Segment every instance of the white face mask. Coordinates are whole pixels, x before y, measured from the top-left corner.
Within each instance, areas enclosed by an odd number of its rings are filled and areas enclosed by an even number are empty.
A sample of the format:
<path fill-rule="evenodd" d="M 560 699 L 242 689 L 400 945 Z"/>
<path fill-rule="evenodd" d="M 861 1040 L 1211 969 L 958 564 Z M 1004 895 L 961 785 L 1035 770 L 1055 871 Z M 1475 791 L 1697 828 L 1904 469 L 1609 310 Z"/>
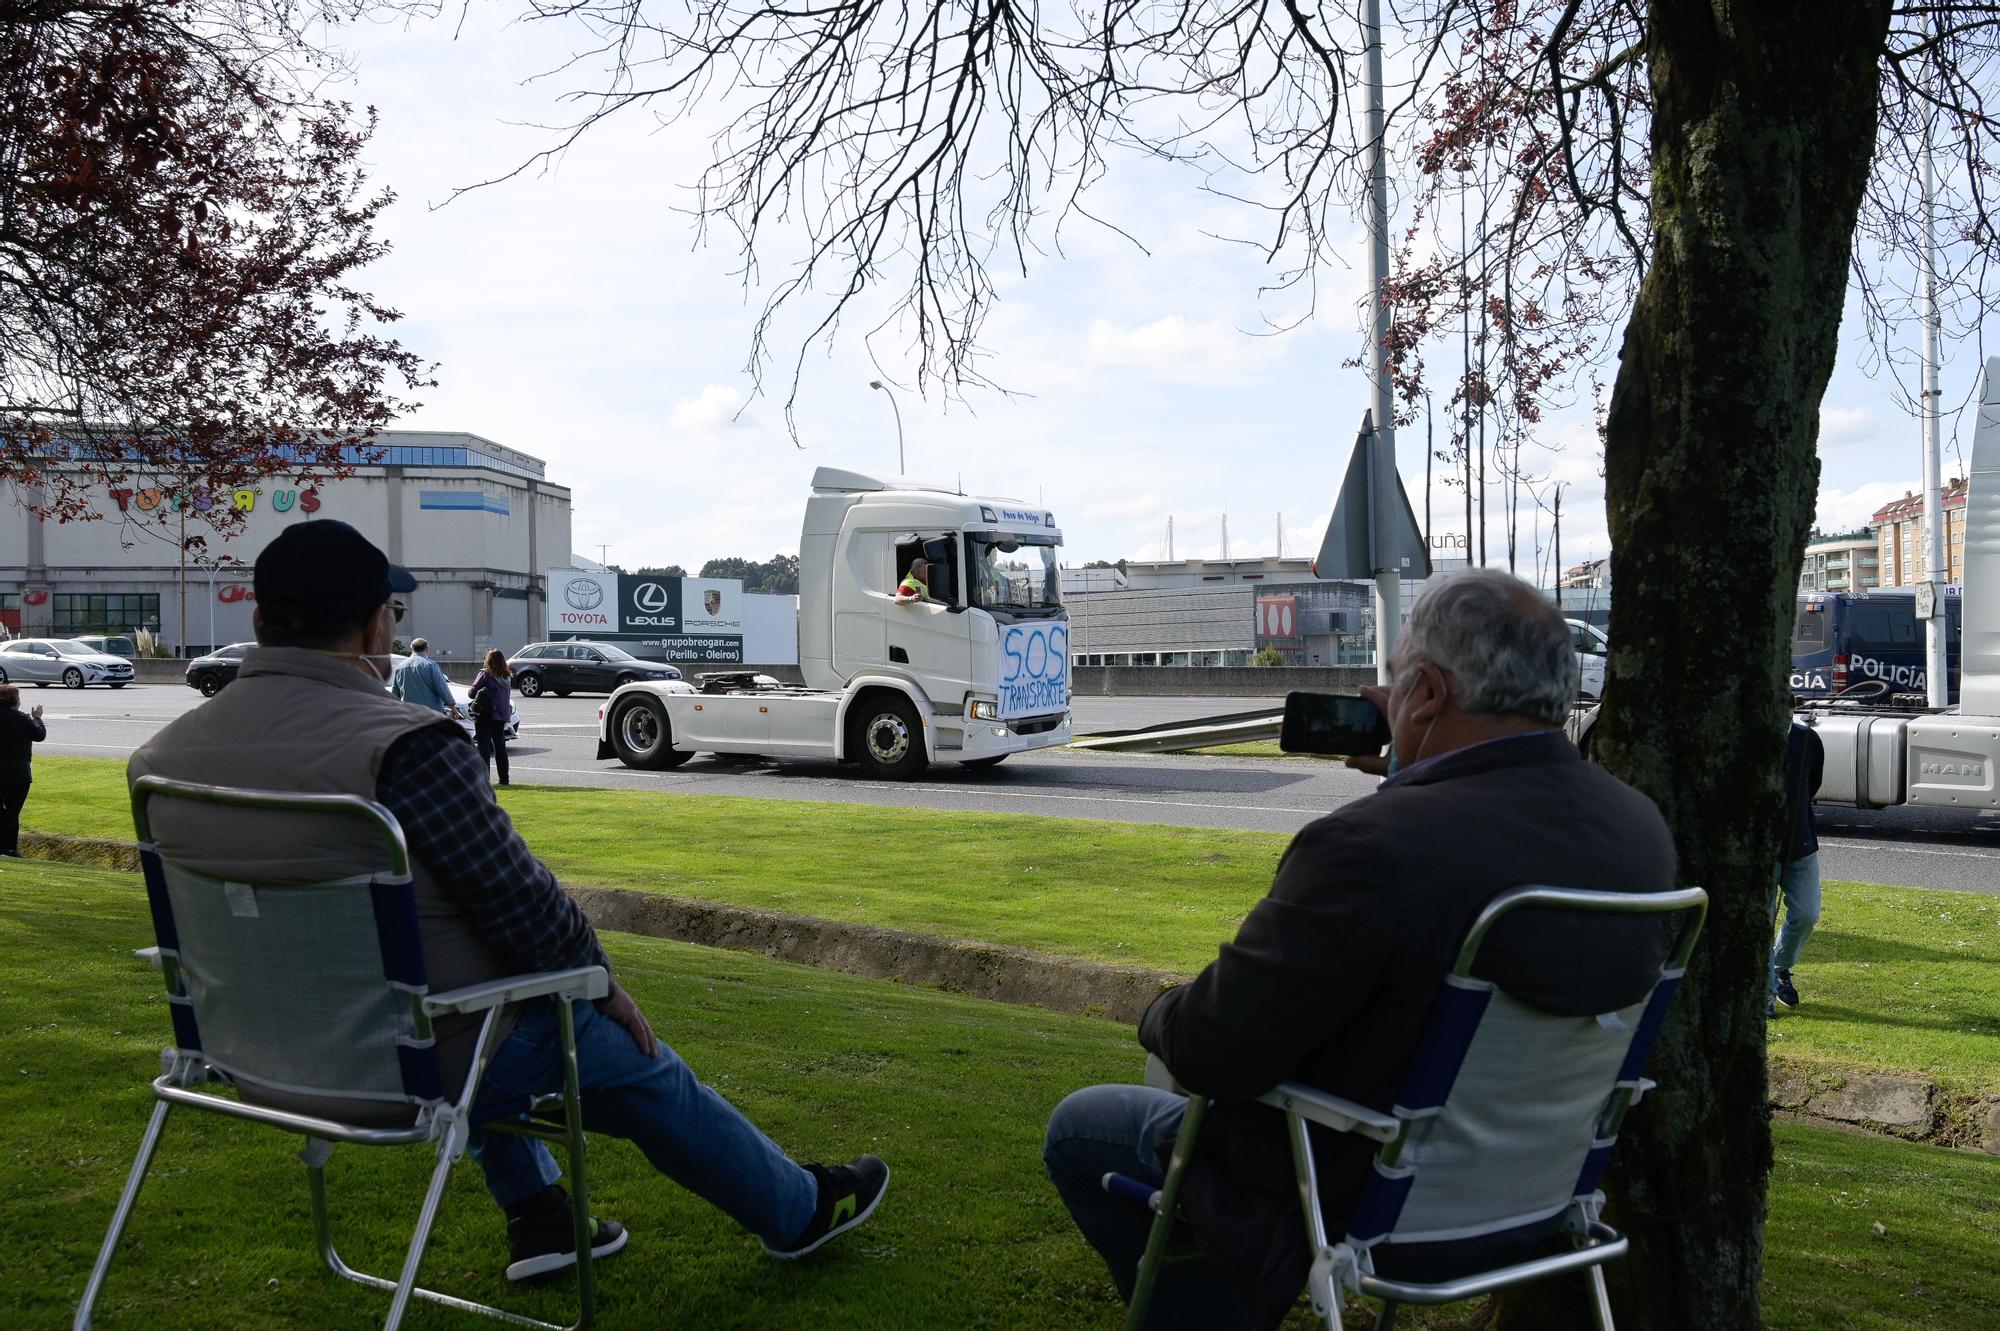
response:
<path fill-rule="evenodd" d="M 323 649 L 307 649 L 319 654 L 338 659 L 354 661 L 386 686 L 391 682 L 393 670 L 393 656 L 387 653 L 340 652 Z"/>

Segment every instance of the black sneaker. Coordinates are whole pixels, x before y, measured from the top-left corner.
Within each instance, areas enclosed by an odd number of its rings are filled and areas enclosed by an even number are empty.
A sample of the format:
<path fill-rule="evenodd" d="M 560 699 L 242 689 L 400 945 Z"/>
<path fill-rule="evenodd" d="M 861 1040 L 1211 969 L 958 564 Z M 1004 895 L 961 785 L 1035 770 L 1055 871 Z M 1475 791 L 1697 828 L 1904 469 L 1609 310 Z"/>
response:
<path fill-rule="evenodd" d="M 1800 1004 L 1800 997 L 1792 979 L 1792 972 L 1788 969 L 1776 970 L 1773 991 L 1775 1000 L 1789 1008 L 1797 1008 Z"/>
<path fill-rule="evenodd" d="M 794 1260 L 805 1256 L 837 1236 L 862 1224 L 868 1219 L 885 1194 L 891 1173 L 886 1163 L 872 1155 L 862 1155 L 847 1165 L 824 1166 L 817 1164 L 806 1165 L 818 1184 L 818 1197 L 812 1217 L 803 1232 L 783 1247 L 763 1244 L 768 1255 L 781 1260 Z"/>
<path fill-rule="evenodd" d="M 554 1186 L 554 1200 L 537 1199 L 539 1206 L 508 1218 L 507 1233 L 512 1260 L 506 1269 L 507 1280 L 518 1282 L 538 1280 L 569 1269 L 576 1264 L 574 1230 L 570 1200 L 565 1190 Z M 604 1258 L 623 1249 L 629 1236 L 620 1224 L 591 1217 L 591 1252 L 593 1260 Z"/>

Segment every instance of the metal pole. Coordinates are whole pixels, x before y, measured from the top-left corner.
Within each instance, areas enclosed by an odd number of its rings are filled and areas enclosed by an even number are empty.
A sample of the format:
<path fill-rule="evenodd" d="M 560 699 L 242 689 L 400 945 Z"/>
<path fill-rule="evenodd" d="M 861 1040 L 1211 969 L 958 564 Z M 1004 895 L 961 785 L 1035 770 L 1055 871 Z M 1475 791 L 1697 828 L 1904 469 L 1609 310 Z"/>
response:
<path fill-rule="evenodd" d="M 1923 471 L 1923 514 L 1925 549 L 1925 579 L 1938 594 L 1933 597 L 1932 614 L 1926 625 L 1926 700 L 1931 707 L 1945 707 L 1949 700 L 1945 609 L 1941 592 L 1950 575 L 1946 563 L 1940 485 L 1941 464 L 1939 362 L 1940 316 L 1936 287 L 1934 219 L 1934 166 L 1928 126 L 1923 152 L 1924 334 L 1922 389 L 1924 444 Z"/>
<path fill-rule="evenodd" d="M 215 627 L 215 600 L 216 592 L 215 581 L 219 566 L 219 562 L 211 561 L 211 569 L 209 579 L 208 612 L 208 626 L 209 652 L 217 650 Z"/>
<path fill-rule="evenodd" d="M 870 381 L 870 387 L 884 392 L 891 403 L 896 423 L 898 438 L 898 475 L 907 475 L 907 469 L 904 457 L 904 437 L 899 408 L 894 395 L 884 383 L 879 381 Z"/>
<path fill-rule="evenodd" d="M 1377 679 L 1384 685 L 1390 681 L 1389 662 L 1401 621 L 1400 570 L 1386 565 L 1379 543 L 1396 506 L 1392 500 L 1397 483 L 1394 441 L 1394 407 L 1386 344 L 1390 333 L 1390 316 L 1384 298 L 1389 269 L 1388 210 L 1380 0 L 1364 0 L 1363 21 L 1366 61 L 1370 199 L 1368 221 L 1370 235 L 1371 365 L 1374 393 L 1372 452 L 1374 456 L 1371 529 L 1377 538 L 1374 599 L 1377 623 Z"/>

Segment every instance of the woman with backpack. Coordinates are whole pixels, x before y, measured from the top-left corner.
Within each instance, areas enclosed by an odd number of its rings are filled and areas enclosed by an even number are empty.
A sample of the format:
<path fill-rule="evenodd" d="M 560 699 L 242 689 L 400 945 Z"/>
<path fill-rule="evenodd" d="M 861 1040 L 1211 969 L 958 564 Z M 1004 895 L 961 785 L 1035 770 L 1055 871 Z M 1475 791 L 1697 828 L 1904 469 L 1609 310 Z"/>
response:
<path fill-rule="evenodd" d="M 509 762 L 505 733 L 513 714 L 511 699 L 511 672 L 504 654 L 496 648 L 489 651 L 470 689 L 470 712 L 474 722 L 476 743 L 483 760 L 497 767 L 498 786 L 509 786 Z"/>

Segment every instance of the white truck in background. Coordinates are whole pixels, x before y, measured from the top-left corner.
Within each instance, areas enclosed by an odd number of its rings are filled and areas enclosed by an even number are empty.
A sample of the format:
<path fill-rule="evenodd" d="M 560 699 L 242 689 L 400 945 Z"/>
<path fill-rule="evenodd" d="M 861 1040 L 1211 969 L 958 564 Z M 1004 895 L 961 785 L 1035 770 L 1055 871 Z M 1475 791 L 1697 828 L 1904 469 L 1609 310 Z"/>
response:
<path fill-rule="evenodd" d="M 1869 808 L 1909 805 L 1977 810 L 2000 809 L 2000 574 L 2000 356 L 1987 360 L 1973 441 L 1965 516 L 1959 702 L 1944 708 L 1925 707 L 1920 696 L 1895 694 L 1887 683 L 1870 679 L 1831 697 L 1809 701 L 1795 712 L 1795 720 L 1816 730 L 1825 750 L 1824 773 L 1815 801 Z M 1588 757 L 1598 712 L 1594 707 L 1572 722 L 1571 734 Z"/>
<path fill-rule="evenodd" d="M 833 759 L 856 762 L 868 776 L 912 780 L 934 761 L 989 768 L 1014 753 L 1070 742 L 1068 619 L 1060 598 L 1059 533 L 1052 513 L 1037 506 L 823 467 L 815 472 L 800 543 L 799 658 L 803 687 L 744 672 L 703 674 L 693 692 L 638 681 L 619 688 L 600 711 L 598 756 L 647 770 L 678 766 L 698 752 Z M 895 591 L 918 557 L 929 563 L 932 601 L 897 604 Z"/>

